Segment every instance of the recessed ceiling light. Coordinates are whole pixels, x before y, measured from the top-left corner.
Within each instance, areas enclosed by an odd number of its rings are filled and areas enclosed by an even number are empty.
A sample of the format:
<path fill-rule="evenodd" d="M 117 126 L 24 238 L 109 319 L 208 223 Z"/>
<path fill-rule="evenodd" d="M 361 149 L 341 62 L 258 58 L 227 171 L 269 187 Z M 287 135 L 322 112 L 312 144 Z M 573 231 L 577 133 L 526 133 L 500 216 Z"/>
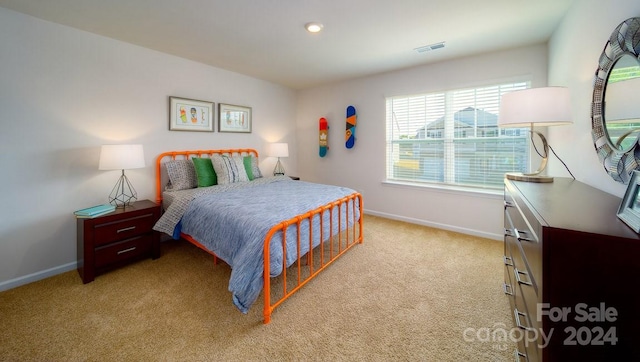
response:
<path fill-rule="evenodd" d="M 306 24 L 305 23 L 305 28 L 308 32 L 312 33 L 316 33 L 320 32 L 323 28 L 323 26 L 321 23 L 315 22 L 311 22 Z"/>

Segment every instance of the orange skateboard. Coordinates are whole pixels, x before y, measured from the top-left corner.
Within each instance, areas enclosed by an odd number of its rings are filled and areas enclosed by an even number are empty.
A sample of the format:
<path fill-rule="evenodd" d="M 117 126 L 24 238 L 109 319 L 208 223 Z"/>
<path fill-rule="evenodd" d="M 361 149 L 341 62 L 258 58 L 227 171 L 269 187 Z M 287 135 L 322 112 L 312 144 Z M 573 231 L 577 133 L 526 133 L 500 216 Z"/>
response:
<path fill-rule="evenodd" d="M 327 121 L 324 117 L 319 119 L 319 153 L 320 157 L 324 157 L 327 153 L 328 147 L 328 123 Z"/>

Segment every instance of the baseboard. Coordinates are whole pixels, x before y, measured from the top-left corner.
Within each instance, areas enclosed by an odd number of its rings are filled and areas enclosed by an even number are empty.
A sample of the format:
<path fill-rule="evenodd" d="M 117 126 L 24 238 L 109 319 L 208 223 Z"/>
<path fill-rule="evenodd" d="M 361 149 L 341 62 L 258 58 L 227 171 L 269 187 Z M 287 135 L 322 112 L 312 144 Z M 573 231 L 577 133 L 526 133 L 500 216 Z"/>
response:
<path fill-rule="evenodd" d="M 460 233 L 494 240 L 503 241 L 504 234 L 495 234 L 467 228 L 463 228 L 458 226 L 431 222 L 423 220 L 392 214 L 370 210 L 365 209 L 363 213 L 375 216 L 401 221 L 436 228 Z"/>
<path fill-rule="evenodd" d="M 17 278 L 0 283 L 0 292 L 18 287 L 24 285 L 37 281 L 48 278 L 52 276 L 66 272 L 77 269 L 77 262 L 73 262 L 48 269 Z"/>

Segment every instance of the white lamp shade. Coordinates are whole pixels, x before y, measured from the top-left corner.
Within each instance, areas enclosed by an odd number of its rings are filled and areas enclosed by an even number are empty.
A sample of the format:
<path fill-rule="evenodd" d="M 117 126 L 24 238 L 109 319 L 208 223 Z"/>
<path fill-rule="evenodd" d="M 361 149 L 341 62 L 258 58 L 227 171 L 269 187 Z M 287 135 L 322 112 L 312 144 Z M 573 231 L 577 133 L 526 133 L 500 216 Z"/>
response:
<path fill-rule="evenodd" d="M 143 147 L 141 144 L 132 144 L 130 145 L 102 145 L 101 149 L 99 165 L 99 170 L 122 170 L 129 169 L 144 168 L 145 166 Z"/>
<path fill-rule="evenodd" d="M 541 88 L 533 88 L 506 93 L 502 96 L 498 121 L 499 126 L 504 127 L 514 127 L 545 126 L 569 124 L 573 123 L 572 118 L 570 95 L 568 88 L 564 87 L 543 87 Z"/>
<path fill-rule="evenodd" d="M 288 144 L 286 143 L 272 143 L 270 146 L 269 155 L 273 157 L 288 157 L 289 155 L 288 148 Z"/>

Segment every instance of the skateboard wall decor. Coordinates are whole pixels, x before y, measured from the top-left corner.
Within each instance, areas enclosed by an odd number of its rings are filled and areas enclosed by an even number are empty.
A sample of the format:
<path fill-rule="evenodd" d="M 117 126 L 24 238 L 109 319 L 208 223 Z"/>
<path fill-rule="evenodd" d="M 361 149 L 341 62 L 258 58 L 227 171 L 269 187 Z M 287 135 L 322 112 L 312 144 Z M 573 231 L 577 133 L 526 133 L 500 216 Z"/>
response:
<path fill-rule="evenodd" d="M 346 148 L 350 149 L 354 147 L 356 138 L 356 122 L 357 116 L 355 107 L 351 105 L 347 107 L 346 112 Z"/>
<path fill-rule="evenodd" d="M 328 124 L 327 120 L 323 117 L 319 119 L 319 153 L 320 157 L 324 157 L 327 153 L 328 148 Z"/>

